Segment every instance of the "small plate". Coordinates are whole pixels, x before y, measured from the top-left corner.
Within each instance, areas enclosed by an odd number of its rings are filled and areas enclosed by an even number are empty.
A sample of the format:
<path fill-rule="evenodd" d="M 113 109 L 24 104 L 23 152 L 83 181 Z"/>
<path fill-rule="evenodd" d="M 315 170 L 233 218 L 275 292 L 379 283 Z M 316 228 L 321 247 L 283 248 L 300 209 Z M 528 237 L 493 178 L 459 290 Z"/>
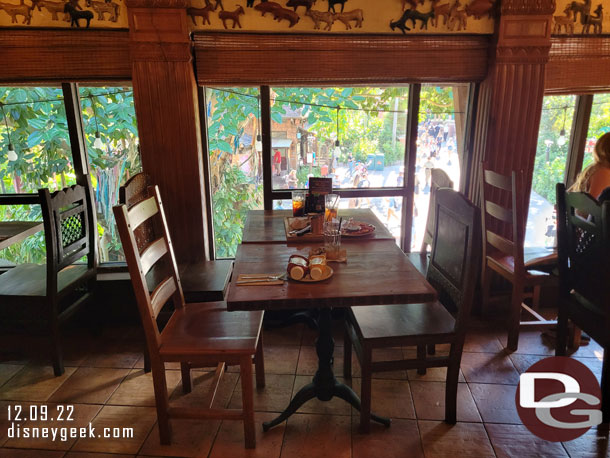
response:
<path fill-rule="evenodd" d="M 308 273 L 304 278 L 303 278 L 299 280 L 291 279 L 300 282 L 320 282 L 326 280 L 332 276 L 334 272 L 332 268 L 331 267 L 327 265 L 325 270 L 323 274 L 323 277 L 317 280 L 312 280 Z"/>
<path fill-rule="evenodd" d="M 360 230 L 355 231 L 347 230 L 342 230 L 342 237 L 359 237 L 369 235 L 375 232 L 376 229 L 374 225 L 366 223 L 361 222 L 359 223 L 352 223 L 349 227 L 351 228 L 355 226 L 359 226 Z"/>

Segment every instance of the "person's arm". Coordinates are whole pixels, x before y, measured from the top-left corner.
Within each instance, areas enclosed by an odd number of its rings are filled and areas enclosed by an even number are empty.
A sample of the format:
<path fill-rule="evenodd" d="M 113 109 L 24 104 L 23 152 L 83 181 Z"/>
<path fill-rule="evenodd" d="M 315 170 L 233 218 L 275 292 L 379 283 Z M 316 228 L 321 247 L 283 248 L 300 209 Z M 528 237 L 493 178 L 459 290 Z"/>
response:
<path fill-rule="evenodd" d="M 598 198 L 604 189 L 610 186 L 610 168 L 601 167 L 590 177 L 590 188 L 589 192 L 593 197 Z"/>

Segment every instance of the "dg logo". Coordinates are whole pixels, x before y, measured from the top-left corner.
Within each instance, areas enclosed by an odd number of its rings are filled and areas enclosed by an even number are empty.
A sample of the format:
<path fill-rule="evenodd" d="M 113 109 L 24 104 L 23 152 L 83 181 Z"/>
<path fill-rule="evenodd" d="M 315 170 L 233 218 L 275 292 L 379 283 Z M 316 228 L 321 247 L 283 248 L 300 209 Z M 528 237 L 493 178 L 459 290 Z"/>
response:
<path fill-rule="evenodd" d="M 568 357 L 550 357 L 537 362 L 521 375 L 516 394 L 517 411 L 524 425 L 535 435 L 545 440 L 555 442 L 573 440 L 586 433 L 589 428 L 602 423 L 601 400 L 601 388 L 594 374 L 583 363 Z"/>

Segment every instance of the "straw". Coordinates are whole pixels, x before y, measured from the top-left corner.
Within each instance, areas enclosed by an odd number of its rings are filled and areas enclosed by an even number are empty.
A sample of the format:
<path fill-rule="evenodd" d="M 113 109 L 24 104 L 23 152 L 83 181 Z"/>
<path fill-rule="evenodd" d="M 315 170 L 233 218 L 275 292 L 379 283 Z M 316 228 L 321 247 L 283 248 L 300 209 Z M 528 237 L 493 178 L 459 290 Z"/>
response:
<path fill-rule="evenodd" d="M 341 230 L 342 220 L 342 217 L 340 217 L 339 221 L 339 225 L 338 229 L 340 233 Z"/>

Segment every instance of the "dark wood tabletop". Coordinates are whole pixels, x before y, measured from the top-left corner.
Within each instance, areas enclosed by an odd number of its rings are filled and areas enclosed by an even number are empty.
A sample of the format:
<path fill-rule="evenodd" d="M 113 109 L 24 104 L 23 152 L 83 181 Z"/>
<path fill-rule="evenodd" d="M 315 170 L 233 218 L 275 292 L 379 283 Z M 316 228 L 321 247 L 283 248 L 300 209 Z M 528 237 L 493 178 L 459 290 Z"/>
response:
<path fill-rule="evenodd" d="M 43 226 L 43 222 L 17 221 L 2 221 L 0 224 L 0 250 L 4 249 L 42 230 Z"/>
<path fill-rule="evenodd" d="M 226 298 L 228 310 L 264 310 L 298 308 L 342 307 L 366 305 L 427 302 L 436 299 L 436 292 L 394 242 L 380 241 L 372 243 L 363 242 L 346 245 L 348 262 L 342 263 L 333 262 L 329 263 L 335 274 L 325 281 L 314 283 L 306 283 L 289 280 L 282 285 L 246 286 L 235 284 L 240 274 L 280 274 L 285 271 L 289 254 L 309 252 L 307 248 L 289 247 L 277 244 L 257 245 L 240 245 L 237 251 L 233 274 Z"/>
<path fill-rule="evenodd" d="M 284 223 L 284 218 L 292 215 L 292 210 L 252 210 L 248 212 L 243 231 L 242 244 L 259 243 L 286 243 L 286 235 Z M 381 240 L 394 240 L 394 238 L 385 226 L 375 215 L 370 209 L 339 209 L 338 216 L 345 220 L 351 217 L 356 221 L 362 222 L 374 225 L 376 229 L 374 233 L 365 237 L 343 237 L 342 241 L 349 244 L 362 241 Z"/>

